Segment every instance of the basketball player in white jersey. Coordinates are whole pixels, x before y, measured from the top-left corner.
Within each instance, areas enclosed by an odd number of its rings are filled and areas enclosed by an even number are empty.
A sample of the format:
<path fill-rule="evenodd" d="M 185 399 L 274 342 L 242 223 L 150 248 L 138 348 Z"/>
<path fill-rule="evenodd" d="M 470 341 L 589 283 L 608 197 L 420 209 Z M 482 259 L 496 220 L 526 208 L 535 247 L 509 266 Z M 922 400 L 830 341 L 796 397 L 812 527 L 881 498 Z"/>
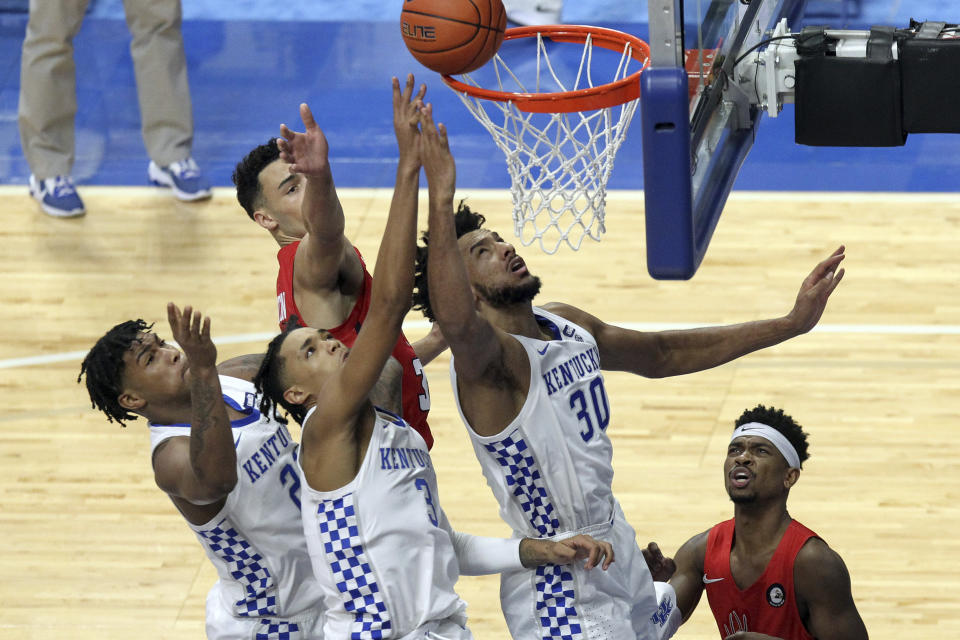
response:
<path fill-rule="evenodd" d="M 611 414 L 600 368 L 628 371 L 648 377 L 672 376 L 710 368 L 810 330 L 816 324 L 844 271 L 834 273 L 844 256 L 842 247 L 813 270 L 801 287 L 794 309 L 783 318 L 731 326 L 644 334 L 612 326 L 573 306 L 553 303 L 541 308 L 531 306 L 540 284 L 511 246 L 495 233 L 480 227 L 484 219 L 463 206 L 453 214 L 456 169 L 443 126 L 434 124 L 430 105 L 424 108 L 422 135 L 423 162 L 429 186 L 429 245 L 418 252 L 416 302 L 429 318 L 436 320 L 452 351 L 451 375 L 457 404 L 486 478 L 500 504 L 502 518 L 513 527 L 515 536 L 555 538 L 583 532 L 612 542 L 618 560 L 608 572 L 583 573 L 577 569 L 541 567 L 534 578 L 519 572 L 504 573 L 501 586 L 501 603 L 513 638 L 525 640 L 560 637 L 582 639 L 656 638 L 651 616 L 657 611 L 654 586 L 632 530 L 612 493 L 612 444 L 606 433 Z"/>
<path fill-rule="evenodd" d="M 594 567 L 603 557 L 605 569 L 612 559 L 610 546 L 583 535 L 559 542 L 540 540 L 495 540 L 454 533 L 440 505 L 435 472 L 424 438 L 398 416 L 374 407 L 368 395 L 394 345 L 410 303 L 416 242 L 417 204 L 398 188 L 391 204 L 376 263 L 369 310 L 352 348 L 348 348 L 327 331 L 303 327 L 283 332 L 271 342 L 255 382 L 267 397 L 261 410 L 271 411 L 271 401 L 282 406 L 303 425 L 300 464 L 302 483 L 303 526 L 316 575 L 325 593 L 325 637 L 466 640 L 473 637 L 466 627 L 465 604 L 453 589 L 459 573 L 480 574 L 509 570 L 522 571 L 542 563 L 564 564 L 589 555 L 585 566 Z M 398 126 L 407 126 L 419 146 L 418 109 L 412 109 Z"/>
<path fill-rule="evenodd" d="M 172 333 L 183 352 L 161 340 L 143 320 L 121 322 L 96 343 L 83 361 L 82 371 L 93 405 L 119 424 L 143 415 L 149 422 L 152 464 L 157 485 L 166 492 L 185 519 L 218 572 L 219 579 L 208 594 L 206 605 L 207 638 L 221 640 L 301 640 L 322 638 L 322 593 L 312 573 L 300 516 L 300 479 L 296 469 L 297 447 L 285 425 L 260 412 L 252 380 L 263 355 L 235 357 L 216 366 L 216 349 L 210 337 L 210 320 L 187 306 L 182 312 L 171 303 L 167 310 Z"/>

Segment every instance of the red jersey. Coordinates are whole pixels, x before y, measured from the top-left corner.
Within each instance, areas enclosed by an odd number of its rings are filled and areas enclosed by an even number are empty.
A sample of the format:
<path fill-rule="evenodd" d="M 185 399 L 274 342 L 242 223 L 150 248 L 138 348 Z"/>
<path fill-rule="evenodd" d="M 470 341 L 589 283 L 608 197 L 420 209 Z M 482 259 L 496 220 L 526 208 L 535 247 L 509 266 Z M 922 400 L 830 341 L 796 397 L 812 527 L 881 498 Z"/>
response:
<path fill-rule="evenodd" d="M 412 347 L 401 331 L 391 355 L 402 365 L 402 416 L 424 439 L 428 448 L 432 448 L 433 440 L 427 421 L 430 405 L 429 392 L 423 368 Z M 305 322 L 295 303 L 293 288 L 295 255 L 300 241 L 281 247 L 277 255 L 279 267 L 277 281 L 277 299 L 280 325 L 283 329 L 293 314 Z M 328 330 L 336 339 L 352 348 L 369 308 L 372 285 L 372 278 L 359 251 L 355 248 L 364 270 L 364 280 L 356 302 L 350 313 L 341 325 Z"/>
<path fill-rule="evenodd" d="M 740 630 L 763 633 L 789 640 L 814 640 L 803 625 L 796 604 L 794 588 L 794 562 L 797 554 L 808 539 L 819 536 L 795 520 L 791 522 L 762 575 L 748 589 L 740 590 L 735 583 L 730 568 L 730 555 L 734 534 L 734 519 L 713 526 L 709 533 L 704 563 L 704 586 L 722 638 Z"/>

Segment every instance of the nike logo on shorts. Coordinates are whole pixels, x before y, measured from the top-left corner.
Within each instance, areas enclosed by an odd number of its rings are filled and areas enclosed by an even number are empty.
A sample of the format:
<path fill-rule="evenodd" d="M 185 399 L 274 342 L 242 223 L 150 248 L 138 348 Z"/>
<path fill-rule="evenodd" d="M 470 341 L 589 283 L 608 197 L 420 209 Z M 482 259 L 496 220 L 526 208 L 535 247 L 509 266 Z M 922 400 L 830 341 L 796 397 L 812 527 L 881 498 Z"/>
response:
<path fill-rule="evenodd" d="M 711 579 L 707 577 L 706 573 L 704 573 L 702 579 L 704 584 L 708 584 L 718 582 L 724 580 L 724 577 Z"/>

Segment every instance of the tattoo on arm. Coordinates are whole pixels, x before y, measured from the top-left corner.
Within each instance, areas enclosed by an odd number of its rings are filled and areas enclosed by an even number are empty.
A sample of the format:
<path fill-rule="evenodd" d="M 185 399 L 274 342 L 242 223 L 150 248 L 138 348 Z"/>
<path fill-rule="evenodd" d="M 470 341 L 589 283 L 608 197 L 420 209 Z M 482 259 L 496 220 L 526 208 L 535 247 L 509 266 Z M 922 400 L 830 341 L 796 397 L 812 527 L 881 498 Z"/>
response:
<path fill-rule="evenodd" d="M 216 403 L 223 403 L 222 397 L 206 384 L 194 385 L 191 393 L 193 420 L 191 427 L 190 450 L 191 465 L 199 480 L 203 480 L 204 474 L 202 465 L 196 464 L 204 455 L 205 443 L 205 433 L 217 423 L 214 414 Z"/>

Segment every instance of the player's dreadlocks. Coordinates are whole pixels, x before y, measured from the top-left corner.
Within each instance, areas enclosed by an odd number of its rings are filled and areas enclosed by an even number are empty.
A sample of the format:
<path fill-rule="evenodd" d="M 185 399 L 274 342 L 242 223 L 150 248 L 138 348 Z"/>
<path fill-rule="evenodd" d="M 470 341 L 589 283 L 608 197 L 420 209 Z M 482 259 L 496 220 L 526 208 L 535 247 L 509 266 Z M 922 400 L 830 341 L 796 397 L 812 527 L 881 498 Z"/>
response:
<path fill-rule="evenodd" d="M 759 405 L 754 408 L 746 411 L 735 421 L 735 428 L 751 422 L 761 423 L 770 426 L 782 434 L 790 443 L 795 448 L 801 464 L 809 458 L 807 435 L 791 416 L 785 414 L 782 409 L 768 408 L 763 405 Z"/>
<path fill-rule="evenodd" d="M 124 368 L 123 356 L 135 341 L 140 340 L 141 334 L 149 332 L 153 325 L 139 319 L 126 321 L 115 326 L 102 337 L 97 342 L 84 359 L 77 380 L 79 384 L 86 375 L 85 382 L 93 407 L 103 412 L 110 422 L 116 422 L 122 426 L 126 426 L 123 422 L 136 419 L 137 415 L 123 408 L 118 401 L 120 395 Z"/>
<path fill-rule="evenodd" d="M 290 403 L 283 396 L 285 390 L 284 375 L 285 362 L 279 353 L 282 345 L 287 336 L 294 330 L 303 327 L 297 315 L 292 315 L 288 320 L 284 330 L 272 339 L 258 371 L 253 381 L 258 393 L 262 395 L 260 406 L 261 413 L 272 417 L 277 420 L 286 423 L 286 419 L 279 415 L 277 407 L 282 407 L 297 423 L 301 425 L 307 411 L 303 406 Z"/>
<path fill-rule="evenodd" d="M 429 232 L 424 230 L 421 238 L 423 245 L 417 247 L 414 278 L 413 303 L 413 309 L 422 311 L 425 317 L 432 321 L 436 321 L 430 304 L 427 271 Z M 456 237 L 459 238 L 467 233 L 480 229 L 485 222 L 485 216 L 474 212 L 461 200 L 454 215 Z"/>

